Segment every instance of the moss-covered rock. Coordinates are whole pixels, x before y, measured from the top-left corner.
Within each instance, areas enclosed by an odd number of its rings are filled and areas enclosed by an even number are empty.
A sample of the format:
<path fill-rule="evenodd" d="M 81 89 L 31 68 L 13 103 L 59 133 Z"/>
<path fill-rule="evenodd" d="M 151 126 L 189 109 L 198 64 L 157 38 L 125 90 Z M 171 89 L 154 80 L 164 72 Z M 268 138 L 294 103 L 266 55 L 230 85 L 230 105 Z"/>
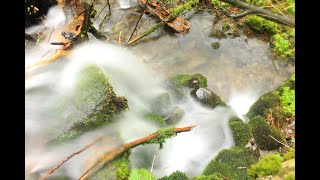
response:
<path fill-rule="evenodd" d="M 282 155 L 282 156 L 284 160 L 284 161 L 295 158 L 295 150 L 289 149 L 287 152 Z"/>
<path fill-rule="evenodd" d="M 278 25 L 277 23 L 267 20 L 256 15 L 247 15 L 245 18 L 245 24 L 251 28 L 259 32 L 263 32 L 266 31 L 272 34 L 275 34 L 279 32 Z"/>
<path fill-rule="evenodd" d="M 237 147 L 233 147 L 229 149 L 225 149 L 219 152 L 219 153 L 206 167 L 202 174 L 203 175 L 209 175 L 217 173 L 219 173 L 223 176 L 233 179 L 248 179 L 249 177 L 247 173 L 247 168 L 254 163 L 258 162 L 258 156 L 257 152 L 251 150 L 251 149 Z"/>
<path fill-rule="evenodd" d="M 192 88 L 207 87 L 207 78 L 201 74 L 195 74 L 191 75 L 185 74 L 179 74 L 174 76 L 173 76 L 168 80 L 174 85 L 180 87 L 187 87 Z"/>
<path fill-rule="evenodd" d="M 215 29 L 211 31 L 209 35 L 210 38 L 225 39 L 227 38 L 227 36 L 223 31 L 218 29 Z"/>
<path fill-rule="evenodd" d="M 189 179 L 186 174 L 178 170 L 174 172 L 170 175 L 169 176 L 165 176 L 159 179 L 160 180 L 187 180 Z"/>
<path fill-rule="evenodd" d="M 92 180 L 99 180 L 103 179 L 114 180 L 127 180 L 130 174 L 130 169 L 129 165 L 130 165 L 129 159 L 130 151 L 117 158 L 113 161 L 106 165 L 104 165 L 100 168 L 93 174 L 87 179 Z"/>
<path fill-rule="evenodd" d="M 255 164 L 251 165 L 249 169 L 248 170 L 248 175 L 249 175 L 251 179 L 256 179 L 256 178 L 265 176 L 270 175 L 274 175 L 280 172 L 280 171 L 282 167 L 283 158 L 278 154 L 270 154 L 261 159 L 260 161 Z"/>
<path fill-rule="evenodd" d="M 242 120 L 238 119 L 239 120 L 233 120 L 229 122 L 229 126 L 232 132 L 233 136 L 236 146 L 243 147 L 249 142 L 252 136 L 251 129 L 249 125 L 244 123 Z"/>
<path fill-rule="evenodd" d="M 151 112 L 149 112 L 145 114 L 144 117 L 144 118 L 148 120 L 156 123 L 161 126 L 165 126 L 167 124 L 165 119 L 159 115 L 155 113 Z"/>
<path fill-rule="evenodd" d="M 282 146 L 282 145 L 273 139 L 274 138 L 283 143 L 287 142 L 286 141 L 285 138 L 281 132 L 277 129 L 268 124 L 264 118 L 260 116 L 256 116 L 250 120 L 249 125 L 251 126 L 252 130 L 253 136 L 258 147 L 263 150 L 273 150 L 278 148 Z"/>
<path fill-rule="evenodd" d="M 294 47 L 289 40 L 280 34 L 276 34 L 271 38 L 270 42 L 270 46 L 277 55 L 284 59 L 285 58 L 289 57 L 293 57 L 294 53 L 293 54 L 293 49 Z"/>
<path fill-rule="evenodd" d="M 198 100 L 202 104 L 205 106 L 212 108 L 214 108 L 218 106 L 226 106 L 225 102 L 222 101 L 220 97 L 210 90 L 206 88 L 200 88 L 198 89 L 194 89 L 190 92 L 191 96 Z"/>
<path fill-rule="evenodd" d="M 184 87 L 185 87 L 193 89 L 197 89 L 200 87 L 207 87 L 207 78 L 201 74 L 195 74 L 191 75 L 187 74 L 176 74 L 178 75 L 171 76 L 166 82 L 166 86 L 170 93 L 172 93 L 174 97 L 175 98 L 179 100 L 183 98 L 184 96 L 183 86 Z"/>
<path fill-rule="evenodd" d="M 72 101 L 79 110 L 84 114 L 82 118 L 76 119 L 72 126 L 68 130 L 57 137 L 53 142 L 64 142 L 74 138 L 83 133 L 94 129 L 102 126 L 111 122 L 115 114 L 119 113 L 124 110 L 128 108 L 127 100 L 124 96 L 118 97 L 114 92 L 113 88 L 109 82 L 104 70 L 95 65 L 89 65 L 80 70 L 77 75 L 75 82 L 74 95 L 73 93 Z"/>

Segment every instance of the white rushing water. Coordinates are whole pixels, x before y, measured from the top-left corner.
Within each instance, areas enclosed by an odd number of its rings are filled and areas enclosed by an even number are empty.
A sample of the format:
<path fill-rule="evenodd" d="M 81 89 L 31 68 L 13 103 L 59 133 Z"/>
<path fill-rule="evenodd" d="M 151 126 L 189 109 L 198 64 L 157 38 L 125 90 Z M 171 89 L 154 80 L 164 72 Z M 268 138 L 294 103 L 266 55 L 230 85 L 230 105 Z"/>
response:
<path fill-rule="evenodd" d="M 104 136 L 103 141 L 70 160 L 57 170 L 56 174 L 66 174 L 70 179 L 75 179 L 82 175 L 92 163 L 92 159 L 99 157 L 102 153 L 107 152 L 121 144 L 135 140 L 156 131 L 159 127 L 153 123 L 142 120 L 140 112 L 146 109 L 152 109 L 152 99 L 158 95 L 166 91 L 161 84 L 164 75 L 151 73 L 141 60 L 132 54 L 129 50 L 113 45 L 92 40 L 83 44 L 75 48 L 69 56 L 60 59 L 55 62 L 28 70 L 25 82 L 26 118 L 25 132 L 26 136 L 25 165 L 25 173 L 28 180 L 44 173 L 67 156 L 80 149 L 98 136 Z M 159 145 L 147 145 L 134 148 L 130 157 L 132 167 L 143 167 L 150 170 L 154 154 L 156 156 L 153 172 L 157 177 L 168 175 L 177 170 L 183 171 L 190 177 L 201 174 L 208 162 L 221 150 L 235 145 L 227 122 L 235 115 L 233 109 L 220 107 L 213 109 L 209 109 L 202 106 L 189 96 L 183 102 L 173 102 L 172 106 L 179 106 L 185 113 L 181 121 L 174 126 L 179 127 L 197 125 L 192 131 L 179 134 L 165 143 L 163 149 L 159 150 Z M 58 131 L 69 128 L 71 122 L 67 121 L 68 117 L 73 116 L 78 119 L 81 114 L 71 100 L 76 77 L 79 71 L 88 64 L 95 64 L 104 70 L 112 85 L 117 96 L 124 96 L 128 99 L 129 109 L 123 113 L 115 122 L 94 131 L 82 135 L 78 138 L 62 145 L 47 147 L 46 142 L 56 135 Z M 30 49 L 26 49 L 26 67 L 39 61 L 53 54 L 57 48 L 50 45 L 54 38 L 49 41 L 45 41 Z M 229 103 L 239 117 L 245 114 L 257 96 L 249 94 L 242 96 L 234 93 Z M 58 16 L 47 16 L 54 19 L 46 21 L 57 29 L 62 28 L 67 20 L 66 16 L 61 16 L 61 12 L 56 8 Z M 118 141 L 117 134 L 121 134 L 122 142 Z"/>

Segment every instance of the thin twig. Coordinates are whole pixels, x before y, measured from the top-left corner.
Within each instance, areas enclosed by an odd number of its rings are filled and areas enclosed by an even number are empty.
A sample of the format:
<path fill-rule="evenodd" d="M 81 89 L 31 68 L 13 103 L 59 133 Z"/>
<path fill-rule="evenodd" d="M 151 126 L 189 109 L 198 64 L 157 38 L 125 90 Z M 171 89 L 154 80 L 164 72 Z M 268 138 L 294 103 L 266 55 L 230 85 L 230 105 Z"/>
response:
<path fill-rule="evenodd" d="M 119 42 L 120 47 L 121 45 L 121 41 L 122 29 L 119 33 L 119 41 L 118 39 Z"/>
<path fill-rule="evenodd" d="M 51 38 L 52 33 L 53 35 L 54 29 L 55 28 L 53 28 L 50 34 L 47 42 L 49 42 Z"/>
<path fill-rule="evenodd" d="M 53 168 L 48 171 L 46 175 L 41 179 L 44 180 L 51 174 L 56 170 L 64 163 L 70 159 L 74 156 L 78 154 L 79 154 L 93 145 L 102 139 L 104 137 L 99 136 L 101 137 L 96 138 L 93 142 L 87 145 L 78 151 L 72 154 L 67 157 L 57 165 Z"/>
<path fill-rule="evenodd" d="M 150 172 L 152 173 L 155 161 L 157 155 L 155 154 L 153 158 L 152 164 Z"/>
<path fill-rule="evenodd" d="M 294 150 L 294 149 L 287 145 L 279 141 L 275 138 L 273 136 L 269 135 L 269 136 L 277 142 L 293 150 Z"/>
<path fill-rule="evenodd" d="M 130 41 L 134 33 L 135 32 L 139 22 L 141 19 L 143 15 L 144 14 L 145 14 L 147 7 L 146 9 L 148 2 L 148 0 L 147 0 L 144 8 L 145 10 L 142 11 L 138 20 L 133 31 L 128 40 L 127 43 Z"/>

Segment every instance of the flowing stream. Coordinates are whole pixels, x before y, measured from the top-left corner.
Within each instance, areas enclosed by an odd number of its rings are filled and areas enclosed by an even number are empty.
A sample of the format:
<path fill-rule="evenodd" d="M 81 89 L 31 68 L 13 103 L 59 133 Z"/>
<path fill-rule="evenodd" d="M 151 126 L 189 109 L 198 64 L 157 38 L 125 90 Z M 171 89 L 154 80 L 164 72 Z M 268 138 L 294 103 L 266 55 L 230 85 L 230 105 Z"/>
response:
<path fill-rule="evenodd" d="M 31 69 L 26 72 L 26 85 L 25 89 L 26 109 L 26 125 L 25 129 L 26 139 L 26 162 L 25 173 L 28 179 L 32 179 L 43 173 L 66 157 L 90 142 L 97 136 L 101 135 L 105 137 L 103 141 L 65 163 L 56 173 L 61 174 L 66 174 L 72 179 L 77 179 L 89 167 L 91 159 L 120 145 L 148 135 L 159 128 L 154 124 L 141 120 L 139 113 L 144 109 L 152 109 L 151 99 L 166 91 L 162 84 L 163 80 L 172 75 L 184 73 L 189 74 L 200 73 L 208 78 L 208 88 L 221 97 L 231 108 L 219 107 L 211 109 L 202 106 L 189 96 L 181 102 L 171 102 L 172 106 L 179 106 L 185 113 L 181 121 L 174 126 L 179 127 L 197 125 L 192 131 L 179 134 L 165 143 L 161 150 L 158 145 L 151 145 L 139 146 L 133 149 L 130 156 L 130 163 L 131 167 L 151 169 L 153 157 L 156 156 L 153 169 L 153 173 L 158 177 L 168 175 L 177 170 L 183 171 L 190 177 L 200 175 L 209 161 L 220 151 L 234 145 L 232 135 L 227 123 L 235 114 L 244 120 L 243 116 L 254 102 L 263 94 L 274 89 L 289 77 L 294 70 L 293 65 L 275 59 L 267 43 L 257 38 L 248 37 L 239 30 L 241 36 L 235 38 L 217 39 L 208 37 L 212 27 L 213 16 L 207 12 L 200 13 L 190 13 L 186 15 L 191 23 L 191 28 L 186 35 L 173 34 L 170 30 L 160 30 L 147 37 L 132 47 L 128 48 L 121 47 L 117 44 L 103 43 L 90 36 L 90 42 L 80 45 L 74 49 L 70 55 L 42 67 Z M 97 64 L 109 78 L 117 96 L 125 96 L 128 100 L 129 110 L 122 113 L 115 122 L 92 132 L 87 133 L 66 144 L 49 148 L 45 145 L 47 141 L 56 135 L 59 129 L 64 129 L 72 124 L 64 119 L 71 116 L 77 118 L 81 117 L 81 113 L 70 100 L 73 94 L 74 83 L 77 73 L 87 64 Z M 103 31 L 111 36 L 122 31 L 124 37 L 129 37 L 140 14 L 130 10 L 114 10 L 111 17 L 104 24 Z M 26 48 L 26 66 L 49 56 L 59 47 L 51 47 L 48 42 L 42 42 L 34 47 Z M 143 24 L 138 31 L 138 35 L 156 22 L 150 17 L 142 19 Z M 127 8 L 135 3 L 121 0 L 119 8 Z M 217 49 L 211 48 L 211 42 L 220 41 L 221 46 Z M 118 142 L 114 134 L 121 134 L 122 142 Z M 66 21 L 62 18 L 53 20 L 55 26 L 61 21 Z M 95 26 L 99 27 L 100 17 L 95 22 Z M 102 8 L 102 4 L 98 4 L 96 9 Z M 221 22 L 214 27 L 221 27 Z M 113 8 L 117 9 L 117 3 Z"/>

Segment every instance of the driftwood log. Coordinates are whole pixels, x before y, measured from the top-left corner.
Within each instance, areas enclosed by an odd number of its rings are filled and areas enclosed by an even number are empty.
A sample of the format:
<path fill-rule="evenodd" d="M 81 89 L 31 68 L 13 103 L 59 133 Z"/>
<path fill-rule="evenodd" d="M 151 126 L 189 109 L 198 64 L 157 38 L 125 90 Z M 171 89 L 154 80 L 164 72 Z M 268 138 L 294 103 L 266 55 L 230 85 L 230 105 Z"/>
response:
<path fill-rule="evenodd" d="M 163 21 L 167 20 L 170 16 L 170 12 L 166 9 L 160 6 L 160 5 L 157 1 L 151 0 L 137 0 L 138 4 L 143 8 L 144 8 L 153 15 L 157 17 L 162 21 Z M 171 28 L 177 32 L 182 34 L 186 34 L 190 28 L 190 23 L 181 16 L 177 16 L 177 17 L 165 22 L 167 26 L 171 27 Z"/>
<path fill-rule="evenodd" d="M 150 135 L 132 142 L 124 145 L 112 151 L 107 153 L 94 164 L 78 179 L 80 180 L 84 180 L 88 178 L 89 176 L 99 165 L 108 163 L 112 161 L 126 152 L 132 148 L 133 148 L 141 144 L 143 144 L 151 140 L 156 139 L 159 135 L 158 133 L 154 133 Z M 170 131 L 176 133 L 187 132 L 193 129 L 196 126 L 188 126 L 190 127 L 176 128 Z"/>

